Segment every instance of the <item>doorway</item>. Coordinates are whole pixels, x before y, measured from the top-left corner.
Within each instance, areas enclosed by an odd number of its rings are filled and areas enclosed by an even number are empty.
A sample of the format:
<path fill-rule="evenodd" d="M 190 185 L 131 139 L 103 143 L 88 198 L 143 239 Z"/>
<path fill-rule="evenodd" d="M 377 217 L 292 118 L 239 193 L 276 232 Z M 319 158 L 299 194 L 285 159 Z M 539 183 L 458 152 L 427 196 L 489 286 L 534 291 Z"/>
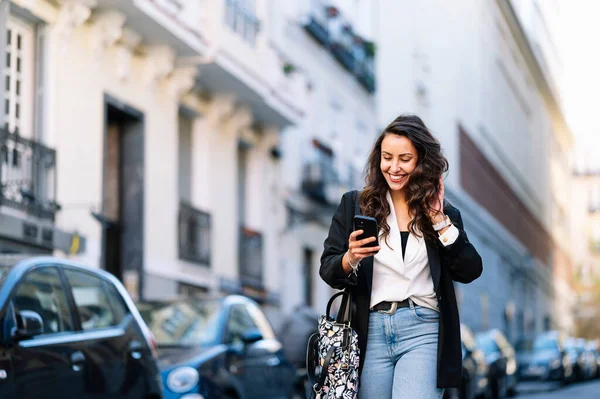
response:
<path fill-rule="evenodd" d="M 144 212 L 144 123 L 143 114 L 107 96 L 105 96 L 105 132 L 102 209 L 101 220 L 103 229 L 102 248 L 102 267 L 122 281 L 134 299 L 139 299 L 143 286 L 143 244 Z"/>

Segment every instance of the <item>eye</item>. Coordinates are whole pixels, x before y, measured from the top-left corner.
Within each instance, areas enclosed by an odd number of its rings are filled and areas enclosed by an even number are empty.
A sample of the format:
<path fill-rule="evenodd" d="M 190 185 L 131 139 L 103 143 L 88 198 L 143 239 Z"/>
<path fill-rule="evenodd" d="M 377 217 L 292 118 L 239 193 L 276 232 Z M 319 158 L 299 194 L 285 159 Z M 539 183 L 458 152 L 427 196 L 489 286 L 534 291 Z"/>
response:
<path fill-rule="evenodd" d="M 387 161 L 391 160 L 393 158 L 389 157 L 384 157 L 383 159 Z"/>

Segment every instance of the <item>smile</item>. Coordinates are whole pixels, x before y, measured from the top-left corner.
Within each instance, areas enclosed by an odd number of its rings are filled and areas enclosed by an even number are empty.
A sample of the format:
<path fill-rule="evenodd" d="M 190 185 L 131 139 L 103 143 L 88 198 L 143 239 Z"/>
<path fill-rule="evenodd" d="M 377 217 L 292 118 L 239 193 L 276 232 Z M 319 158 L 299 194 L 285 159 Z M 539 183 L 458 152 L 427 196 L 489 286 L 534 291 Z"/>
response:
<path fill-rule="evenodd" d="M 397 183 L 401 182 L 407 175 L 406 174 L 398 175 L 388 174 L 392 182 Z"/>

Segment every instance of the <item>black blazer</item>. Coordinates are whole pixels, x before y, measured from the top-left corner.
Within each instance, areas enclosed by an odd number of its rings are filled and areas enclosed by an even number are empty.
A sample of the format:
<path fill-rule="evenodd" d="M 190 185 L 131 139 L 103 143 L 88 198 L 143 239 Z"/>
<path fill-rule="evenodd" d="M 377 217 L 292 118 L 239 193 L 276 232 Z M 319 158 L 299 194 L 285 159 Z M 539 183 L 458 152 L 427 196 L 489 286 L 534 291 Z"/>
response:
<path fill-rule="evenodd" d="M 426 240 L 428 258 L 434 287 L 438 300 L 440 312 L 438 339 L 437 374 L 437 388 L 458 387 L 461 381 L 462 365 L 462 356 L 459 317 L 453 282 L 468 283 L 479 277 L 482 272 L 482 259 L 469 240 L 465 231 L 459 210 L 445 201 L 444 212 L 459 230 L 459 236 L 453 244 L 445 247 L 438 241 L 434 243 Z M 345 276 L 342 269 L 342 258 L 348 249 L 348 240 L 353 228 L 353 220 L 357 191 L 345 193 L 333 217 L 328 236 L 324 243 L 324 251 L 321 258 L 320 275 L 325 282 L 335 289 L 350 288 L 353 296 L 353 305 L 352 326 L 358 334 L 360 353 L 360 372 L 362 372 L 366 350 L 373 271 L 373 257 L 363 259 L 356 275 Z"/>

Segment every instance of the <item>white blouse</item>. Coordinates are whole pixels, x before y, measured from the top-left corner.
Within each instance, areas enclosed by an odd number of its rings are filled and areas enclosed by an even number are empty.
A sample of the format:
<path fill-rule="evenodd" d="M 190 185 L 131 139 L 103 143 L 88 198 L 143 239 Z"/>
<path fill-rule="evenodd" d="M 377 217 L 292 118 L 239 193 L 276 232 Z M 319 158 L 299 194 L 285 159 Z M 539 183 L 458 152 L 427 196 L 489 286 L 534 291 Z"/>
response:
<path fill-rule="evenodd" d="M 435 293 L 428 260 L 426 244 L 424 237 L 418 237 L 410 233 L 405 250 L 404 260 L 402 254 L 402 242 L 391 195 L 388 190 L 387 197 L 391 212 L 387 219 L 390 231 L 386 241 L 381 237 L 382 231 L 380 232 L 379 242 L 381 249 L 374 257 L 373 270 L 373 279 L 370 308 L 384 301 L 402 301 L 410 297 L 416 305 L 424 306 L 438 311 L 438 302 Z M 453 244 L 459 235 L 458 229 L 453 225 L 439 238 L 443 245 L 447 246 Z"/>

